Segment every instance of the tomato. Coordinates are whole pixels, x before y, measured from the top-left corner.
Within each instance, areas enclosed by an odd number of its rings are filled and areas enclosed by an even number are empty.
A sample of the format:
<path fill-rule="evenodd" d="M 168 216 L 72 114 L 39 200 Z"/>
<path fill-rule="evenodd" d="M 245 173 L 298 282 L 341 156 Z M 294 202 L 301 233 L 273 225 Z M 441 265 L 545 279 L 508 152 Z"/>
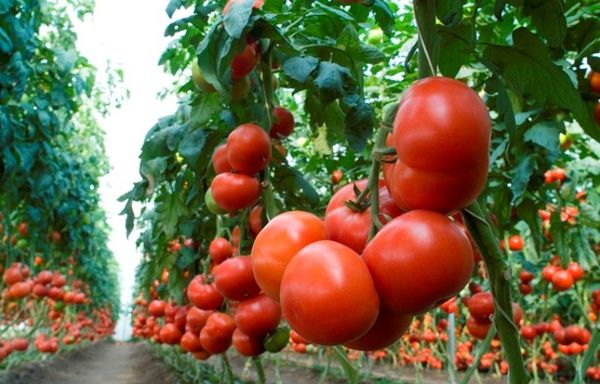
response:
<path fill-rule="evenodd" d="M 263 293 L 252 298 L 240 302 L 235 313 L 234 320 L 237 327 L 245 334 L 256 339 L 260 339 L 273 331 L 278 325 L 281 319 L 281 307 L 279 303 Z"/>
<path fill-rule="evenodd" d="M 204 279 L 201 275 L 197 275 L 189 284 L 187 290 L 187 295 L 191 303 L 197 307 L 206 310 L 214 310 L 219 308 L 223 303 L 223 296 L 218 291 L 214 283 L 210 284 L 204 283 Z"/>
<path fill-rule="evenodd" d="M 171 323 L 167 323 L 161 328 L 160 333 L 160 338 L 163 343 L 171 345 L 179 344 L 182 334 L 175 324 Z"/>
<path fill-rule="evenodd" d="M 218 237 L 213 239 L 209 245 L 208 253 L 211 259 L 215 264 L 219 264 L 229 258 L 233 256 L 233 248 L 230 242 L 226 239 L 222 237 Z"/>
<path fill-rule="evenodd" d="M 522 327 L 520 332 L 523 339 L 528 340 L 526 341 L 531 341 L 537 336 L 537 332 L 535 328 L 527 325 Z"/>
<path fill-rule="evenodd" d="M 381 310 L 376 321 L 366 334 L 355 340 L 345 344 L 346 347 L 357 350 L 366 351 L 371 351 L 386 348 L 395 342 L 401 337 L 411 324 L 413 317 L 404 315 L 395 314 L 386 310 Z"/>
<path fill-rule="evenodd" d="M 212 354 L 224 353 L 230 346 L 232 341 L 232 336 L 235 329 L 235 324 L 232 318 L 225 313 L 215 312 L 207 320 L 206 324 L 200 333 L 200 341 L 204 350 Z"/>
<path fill-rule="evenodd" d="M 334 195 L 328 205 L 326 215 L 324 220 L 327 233 L 329 239 L 345 245 L 351 248 L 358 253 L 362 253 L 367 242 L 368 237 L 372 224 L 370 207 L 361 212 L 355 211 L 348 207 Z M 388 221 L 387 217 L 393 218 L 399 216 L 402 212 L 391 198 L 386 187 L 379 188 L 379 198 L 380 202 L 379 213 L 380 211 L 379 220 L 384 224 Z M 342 189 L 338 193 L 344 194 L 347 192 Z M 332 202 L 338 206 L 332 206 Z"/>
<path fill-rule="evenodd" d="M 237 53 L 234 57 L 231 63 L 231 72 L 232 80 L 237 80 L 242 78 L 246 76 L 251 73 L 254 69 L 260 58 L 259 45 L 255 42 L 248 42 L 245 46 L 242 52 Z"/>
<path fill-rule="evenodd" d="M 416 209 L 394 219 L 383 227 L 365 248 L 363 257 L 370 271 L 384 306 L 394 312 L 410 315 L 422 313 L 446 301 L 460 292 L 468 282 L 473 268 L 473 255 L 470 242 L 458 225 L 439 213 Z"/>
<path fill-rule="evenodd" d="M 582 267 L 576 262 L 570 262 L 568 266 L 567 270 L 572 277 L 573 277 L 574 281 L 577 281 L 584 277 L 584 271 Z"/>
<path fill-rule="evenodd" d="M 205 325 L 208 318 L 214 311 L 210 310 L 205 310 L 192 306 L 188 311 L 186 318 L 186 323 L 192 332 L 198 333 Z"/>
<path fill-rule="evenodd" d="M 526 284 L 532 281 L 534 277 L 534 274 L 524 269 L 519 272 L 519 278 L 521 283 Z"/>
<path fill-rule="evenodd" d="M 490 321 L 484 322 L 480 322 L 475 317 L 469 316 L 467 320 L 466 326 L 468 331 L 474 338 L 482 340 L 486 337 L 492 325 Z"/>
<path fill-rule="evenodd" d="M 226 260 L 217 266 L 213 272 L 215 279 L 215 284 L 218 291 L 225 297 L 231 300 L 235 300 L 240 301 L 255 296 L 260 292 L 260 288 L 255 280 L 252 269 L 252 264 L 250 256 L 238 256 Z"/>
<path fill-rule="evenodd" d="M 564 270 L 557 270 L 552 277 L 552 285 L 555 290 L 559 291 L 563 291 L 567 290 L 573 286 L 574 280 L 572 276 L 568 271 Z"/>
<path fill-rule="evenodd" d="M 595 93 L 600 94 L 600 72 L 596 72 L 592 71 L 589 76 L 590 84 L 590 89 Z"/>
<path fill-rule="evenodd" d="M 323 221 L 311 213 L 299 211 L 289 211 L 281 214 L 272 219 L 260 232 L 255 239 L 251 254 L 252 265 L 255 278 L 261 289 L 274 300 L 279 301 L 280 287 L 282 277 L 285 269 L 289 262 L 295 254 L 307 245 L 316 241 L 326 239 L 327 235 Z"/>
<path fill-rule="evenodd" d="M 523 238 L 519 235 L 512 235 L 514 236 L 510 236 L 508 241 L 510 250 L 515 251 L 520 251 L 523 249 L 524 243 Z"/>
<path fill-rule="evenodd" d="M 322 240 L 310 244 L 299 251 L 287 265 L 281 281 L 281 305 L 284 316 L 293 329 L 311 342 L 324 345 L 342 344 L 356 339 L 364 335 L 375 324 L 379 311 L 379 301 L 376 290 L 366 265 L 360 256 L 350 248 L 330 240 Z"/>
<path fill-rule="evenodd" d="M 214 86 L 207 81 L 204 76 L 197 62 L 192 63 L 192 79 L 194 84 L 197 89 L 205 92 L 210 93 L 215 92 Z"/>
<path fill-rule="evenodd" d="M 261 339 L 253 338 L 245 334 L 237 327 L 233 333 L 232 342 L 234 347 L 241 355 L 251 357 L 260 355 L 265 350 Z"/>
<path fill-rule="evenodd" d="M 268 135 L 262 128 L 255 124 L 247 123 L 239 126 L 230 133 L 227 140 L 227 157 L 231 166 L 235 171 L 249 175 L 252 175 L 264 169 L 271 157 L 271 143 Z"/>
<path fill-rule="evenodd" d="M 251 234 L 256 237 L 263 227 L 263 209 L 261 205 L 256 205 L 250 212 L 248 219 L 248 223 Z"/>
<path fill-rule="evenodd" d="M 333 171 L 331 175 L 331 182 L 333 185 L 337 185 L 341 180 L 343 178 L 343 174 L 341 170 L 337 169 Z"/>
<path fill-rule="evenodd" d="M 213 168 L 216 174 L 219 174 L 227 172 L 232 172 L 232 168 L 229 162 L 227 155 L 227 144 L 221 144 L 215 148 L 214 152 L 212 156 L 211 161 Z"/>
<path fill-rule="evenodd" d="M 202 346 L 200 342 L 199 338 L 195 333 L 191 332 L 185 332 L 181 338 L 180 343 L 181 348 L 187 352 L 197 352 L 202 350 Z"/>
<path fill-rule="evenodd" d="M 492 294 L 489 292 L 482 292 L 474 295 L 469 299 L 468 304 L 468 308 L 470 315 L 480 321 L 489 321 L 491 316 L 494 312 L 494 302 Z"/>
<path fill-rule="evenodd" d="M 442 77 L 430 77 L 416 82 L 403 94 L 393 124 L 393 143 L 399 159 L 388 168 L 388 188 L 393 198 L 400 207 L 406 209 L 425 209 L 447 213 L 467 206 L 474 201 L 485 185 L 488 169 L 491 132 L 491 123 L 486 106 L 477 93 L 460 81 Z"/>
<path fill-rule="evenodd" d="M 280 139 L 288 137 L 292 133 L 294 129 L 294 119 L 293 115 L 290 111 L 285 108 L 281 107 L 275 107 L 272 112 L 273 116 L 273 122 L 270 130 L 269 131 L 269 136 L 273 138 Z"/>
<path fill-rule="evenodd" d="M 223 173 L 216 176 L 211 183 L 211 190 L 214 200 L 221 209 L 231 212 L 250 207 L 256 204 L 260 196 L 261 190 L 259 181 L 255 178 L 243 174 Z"/>
<path fill-rule="evenodd" d="M 545 266 L 542 272 L 542 276 L 546 281 L 551 282 L 555 273 L 560 270 L 560 268 L 550 264 L 546 266 Z"/>

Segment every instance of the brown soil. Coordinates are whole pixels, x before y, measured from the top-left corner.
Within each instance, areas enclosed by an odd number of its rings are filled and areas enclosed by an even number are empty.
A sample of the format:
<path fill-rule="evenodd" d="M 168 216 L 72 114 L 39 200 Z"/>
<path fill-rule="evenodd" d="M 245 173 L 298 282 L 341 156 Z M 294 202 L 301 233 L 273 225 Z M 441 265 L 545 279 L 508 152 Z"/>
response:
<path fill-rule="evenodd" d="M 0 375 L 0 383 L 5 384 L 150 384 L 154 383 L 167 384 L 174 384 L 176 381 L 160 358 L 156 356 L 143 344 L 101 342 L 72 353 L 61 355 L 47 361 L 31 363 L 18 367 Z"/>

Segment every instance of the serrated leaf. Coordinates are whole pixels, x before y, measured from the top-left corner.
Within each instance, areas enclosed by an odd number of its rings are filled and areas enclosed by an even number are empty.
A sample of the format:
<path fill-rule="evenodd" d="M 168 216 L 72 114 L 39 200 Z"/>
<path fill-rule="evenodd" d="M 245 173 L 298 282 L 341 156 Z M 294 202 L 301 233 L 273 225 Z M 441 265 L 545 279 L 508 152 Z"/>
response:
<path fill-rule="evenodd" d="M 286 76 L 291 78 L 301 84 L 305 84 L 310 76 L 314 72 L 317 67 L 319 62 L 317 58 L 313 57 L 300 57 L 296 56 L 289 59 L 284 62 L 283 66 L 283 70 Z"/>

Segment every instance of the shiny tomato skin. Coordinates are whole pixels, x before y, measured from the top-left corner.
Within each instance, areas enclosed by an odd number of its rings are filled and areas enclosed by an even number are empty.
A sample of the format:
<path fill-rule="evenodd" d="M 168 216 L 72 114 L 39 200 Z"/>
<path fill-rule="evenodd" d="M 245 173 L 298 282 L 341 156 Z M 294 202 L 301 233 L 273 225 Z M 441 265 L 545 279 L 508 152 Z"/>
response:
<path fill-rule="evenodd" d="M 261 339 L 254 338 L 249 336 L 245 334 L 237 327 L 233 333 L 232 339 L 232 343 L 234 347 L 241 355 L 249 357 L 257 356 L 264 352 L 264 347 Z"/>
<path fill-rule="evenodd" d="M 260 293 L 260 288 L 256 282 L 252 269 L 252 264 L 250 256 L 237 256 L 226 260 L 217 266 L 213 272 L 215 279 L 215 284 L 218 291 L 225 297 L 231 300 L 239 301 L 256 296 Z"/>
<path fill-rule="evenodd" d="M 238 328 L 245 334 L 251 337 L 259 339 L 272 332 L 278 325 L 282 317 L 281 307 L 279 303 L 263 293 L 251 298 L 245 300 L 239 303 L 234 316 L 234 320 Z"/>
<path fill-rule="evenodd" d="M 473 267 L 473 255 L 471 245 L 467 237 L 457 224 L 449 220 L 446 216 L 430 211 L 414 210 L 394 219 L 383 227 L 365 248 L 363 255 L 378 290 L 382 305 L 394 312 L 409 315 L 420 314 L 446 301 L 460 292 L 469 281 Z"/>
<path fill-rule="evenodd" d="M 491 134 L 491 122 L 486 106 L 477 93 L 463 83 L 453 79 L 441 77 L 430 77 L 416 82 L 403 94 L 393 124 L 393 142 L 398 155 L 398 160 L 394 167 L 389 188 L 392 195 L 400 207 L 406 209 L 423 209 L 434 210 L 445 213 L 468 206 L 482 190 L 487 177 Z"/>
<path fill-rule="evenodd" d="M 231 212 L 250 207 L 256 204 L 260 196 L 261 190 L 259 181 L 255 178 L 247 175 L 230 173 L 226 172 L 218 175 L 214 178 L 211 184 L 211 189 L 212 195 L 217 205 L 225 211 Z"/>
<path fill-rule="evenodd" d="M 564 291 L 569 289 L 574 285 L 574 280 L 572 276 L 568 271 L 564 270 L 558 270 L 553 274 L 552 279 L 552 285 L 555 290 L 560 291 Z"/>
<path fill-rule="evenodd" d="M 375 324 L 379 311 L 379 299 L 368 269 L 360 256 L 350 248 L 329 240 L 322 240 L 307 245 L 294 256 L 286 268 L 281 281 L 281 305 L 283 314 L 292 329 L 313 343 L 325 345 L 343 344 L 363 336 Z"/>
<path fill-rule="evenodd" d="M 211 161 L 214 170 L 216 174 L 219 174 L 227 172 L 232 172 L 232 168 L 227 157 L 227 144 L 222 144 L 215 148 Z"/>
<path fill-rule="evenodd" d="M 249 42 L 245 46 L 243 51 L 236 54 L 233 59 L 231 63 L 231 70 L 232 80 L 237 80 L 243 78 L 249 74 L 253 71 L 260 58 L 259 48 L 257 42 Z"/>
<path fill-rule="evenodd" d="M 281 214 L 272 219 L 260 232 L 257 236 L 252 249 L 251 256 L 254 275 L 258 284 L 264 292 L 276 301 L 280 301 L 280 283 L 286 267 L 295 254 L 307 245 L 316 241 L 327 239 L 325 225 L 321 219 L 309 212 L 297 211 L 290 211 Z"/>
<path fill-rule="evenodd" d="M 248 175 L 252 175 L 264 169 L 271 157 L 271 144 L 269 136 L 260 126 L 251 123 L 247 123 L 239 126 L 230 133 L 227 139 L 227 156 L 229 163 L 234 171 Z"/>
<path fill-rule="evenodd" d="M 345 344 L 346 347 L 357 350 L 366 351 L 372 351 L 382 349 L 391 345 L 399 339 L 409 327 L 412 322 L 413 317 L 404 315 L 395 314 L 386 310 L 381 310 L 376 321 L 366 334 L 355 340 Z"/>
<path fill-rule="evenodd" d="M 269 135 L 271 138 L 280 139 L 288 137 L 293 131 L 294 127 L 294 119 L 293 115 L 290 111 L 285 108 L 281 107 L 275 107 L 273 110 L 273 121 L 272 126 L 269 132 Z"/>
<path fill-rule="evenodd" d="M 194 278 L 189 284 L 187 290 L 187 295 L 191 303 L 198 308 L 206 310 L 216 310 L 223 304 L 224 298 L 218 291 L 214 283 L 206 284 L 203 277 L 200 275 Z"/>
<path fill-rule="evenodd" d="M 219 264 L 229 258 L 233 256 L 233 248 L 231 243 L 226 239 L 222 237 L 217 237 L 212 240 L 209 246 L 208 252 L 211 259 L 215 264 Z"/>
<path fill-rule="evenodd" d="M 469 300 L 467 305 L 470 315 L 480 321 L 489 321 L 491 316 L 494 312 L 494 303 L 492 294 L 489 292 L 481 292 L 472 296 Z"/>
<path fill-rule="evenodd" d="M 232 341 L 232 336 L 235 329 L 235 324 L 231 316 L 220 312 L 214 312 L 207 320 L 206 324 L 200 333 L 200 342 L 204 350 L 212 354 L 224 353 L 231 345 Z"/>

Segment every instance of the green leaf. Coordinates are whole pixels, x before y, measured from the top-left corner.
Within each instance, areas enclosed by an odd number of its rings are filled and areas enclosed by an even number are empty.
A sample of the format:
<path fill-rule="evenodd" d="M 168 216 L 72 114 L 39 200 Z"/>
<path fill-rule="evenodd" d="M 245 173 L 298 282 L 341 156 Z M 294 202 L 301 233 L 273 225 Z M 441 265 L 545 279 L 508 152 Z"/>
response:
<path fill-rule="evenodd" d="M 345 134 L 351 148 L 358 152 L 363 150 L 372 134 L 374 125 L 375 117 L 372 107 L 357 95 L 351 95 L 344 98 L 344 103 L 348 108 L 345 118 Z"/>
<path fill-rule="evenodd" d="M 230 36 L 235 39 L 239 39 L 247 25 L 253 9 L 254 0 L 241 0 L 232 2 L 232 3 L 227 13 L 224 18 L 223 24 L 225 29 Z"/>
<path fill-rule="evenodd" d="M 511 187 L 513 195 L 511 202 L 512 205 L 516 204 L 521 201 L 521 199 L 527 190 L 527 186 L 534 169 L 534 160 L 532 156 L 525 156 L 520 159 L 518 164 L 512 171 L 512 187 Z"/>
<path fill-rule="evenodd" d="M 520 98 L 531 97 L 537 101 L 540 106 L 548 102 L 558 106 L 570 110 L 579 123 L 588 134 L 600 142 L 600 125 L 595 125 L 578 91 L 565 72 L 550 59 L 547 49 L 539 39 L 525 28 L 519 28 L 513 32 L 513 47 L 489 44 L 484 51 L 484 58 L 492 62 L 507 84 Z"/>
<path fill-rule="evenodd" d="M 550 46 L 555 47 L 561 46 L 567 32 L 567 24 L 565 16 L 565 11 L 562 0 L 546 0 L 542 1 L 536 0 L 525 0 L 524 5 L 524 16 L 531 16 L 533 25 L 537 28 L 539 35 L 547 39 Z"/>
<path fill-rule="evenodd" d="M 314 57 L 300 57 L 296 56 L 289 59 L 284 62 L 283 66 L 283 70 L 286 76 L 296 81 L 301 84 L 305 84 L 311 75 L 317 67 L 319 63 L 318 59 Z"/>
<path fill-rule="evenodd" d="M 178 151 L 187 163 L 196 170 L 200 170 L 198 162 L 204 146 L 206 138 L 206 132 L 202 129 L 195 129 L 197 130 L 188 131 L 179 144 Z"/>
<path fill-rule="evenodd" d="M 473 48 L 472 44 L 473 34 L 473 29 L 472 24 L 462 23 L 450 27 L 442 26 L 438 26 L 438 33 L 440 37 L 439 43 L 440 45 L 438 66 L 443 75 L 449 77 L 455 77 L 462 65 L 468 64 L 472 57 Z"/>

